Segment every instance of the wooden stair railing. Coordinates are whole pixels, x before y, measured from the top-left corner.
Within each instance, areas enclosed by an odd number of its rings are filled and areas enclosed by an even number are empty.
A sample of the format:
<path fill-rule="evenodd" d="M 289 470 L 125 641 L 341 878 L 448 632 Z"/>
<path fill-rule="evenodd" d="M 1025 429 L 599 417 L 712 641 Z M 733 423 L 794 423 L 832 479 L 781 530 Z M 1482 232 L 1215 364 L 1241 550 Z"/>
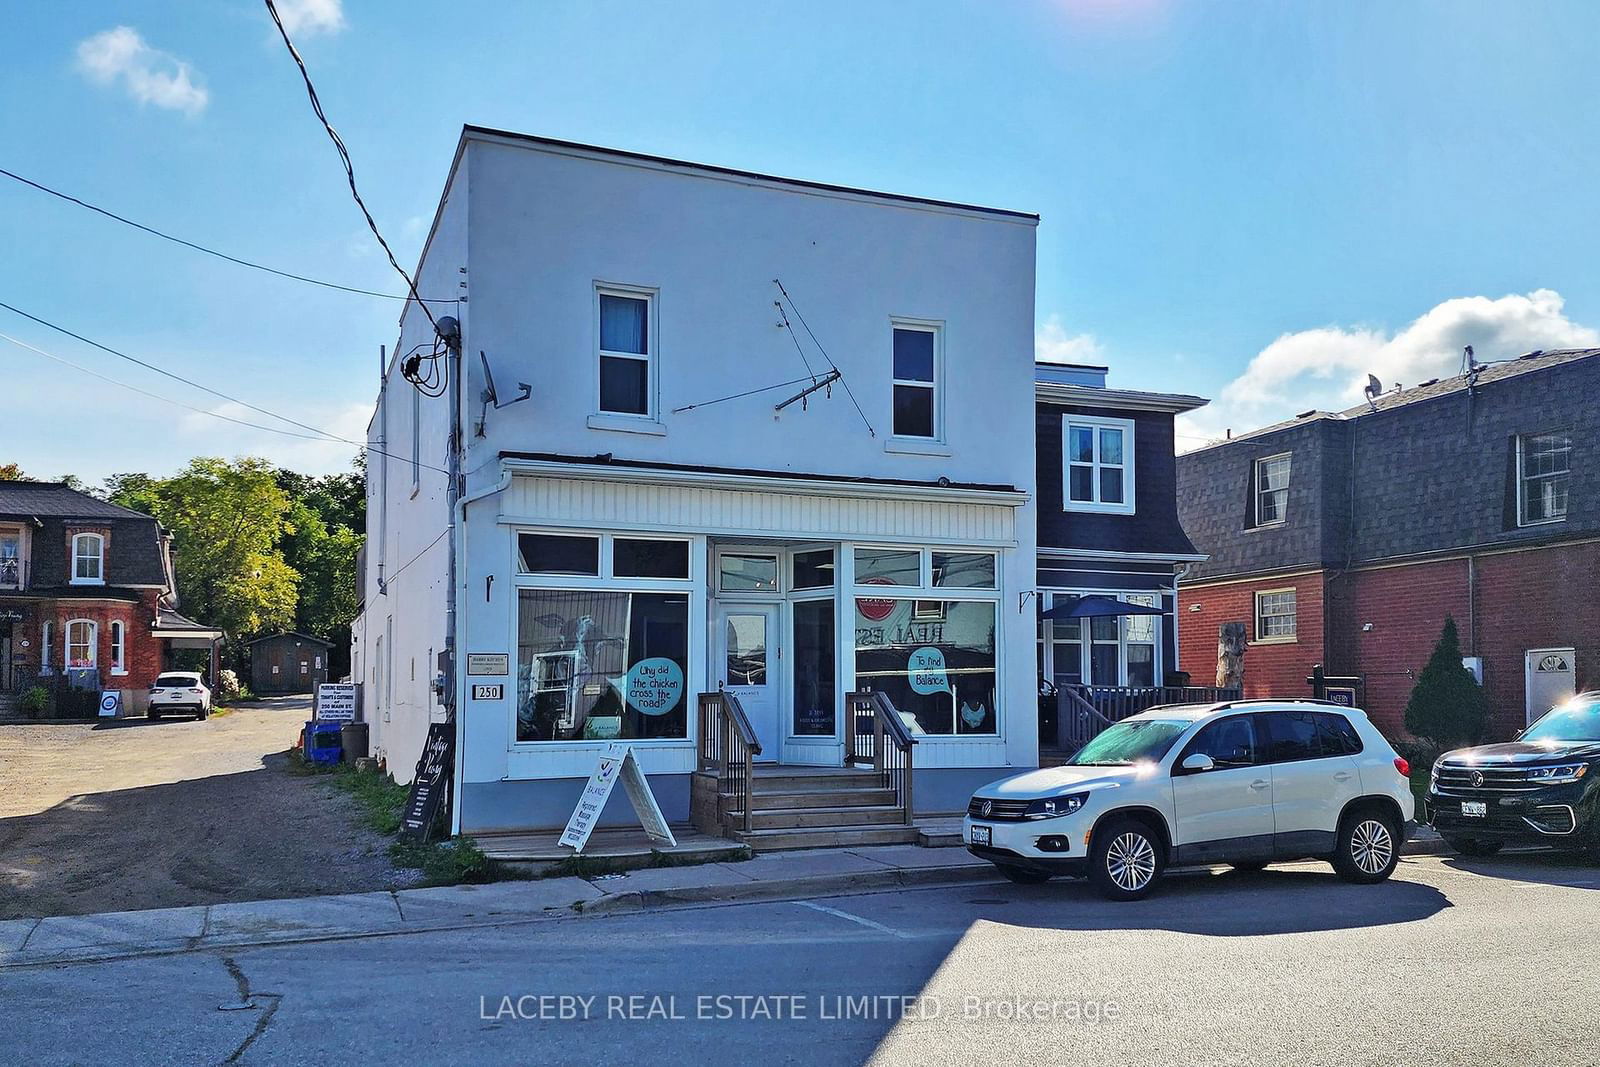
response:
<path fill-rule="evenodd" d="M 859 691 L 846 694 L 847 713 L 845 719 L 845 762 L 847 766 L 865 763 L 877 772 L 884 787 L 892 790 L 904 824 L 913 824 L 913 781 L 914 747 L 917 743 L 889 698 L 878 691 Z"/>

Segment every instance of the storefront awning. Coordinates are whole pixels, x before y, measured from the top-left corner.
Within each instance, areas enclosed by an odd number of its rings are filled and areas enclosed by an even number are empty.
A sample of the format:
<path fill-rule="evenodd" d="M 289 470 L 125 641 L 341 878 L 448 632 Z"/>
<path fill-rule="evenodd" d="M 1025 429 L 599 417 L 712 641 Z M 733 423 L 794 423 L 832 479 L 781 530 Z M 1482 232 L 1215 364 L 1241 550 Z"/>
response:
<path fill-rule="evenodd" d="M 1043 613 L 1045 619 L 1075 619 L 1132 615 L 1162 615 L 1166 613 L 1159 607 L 1133 604 L 1110 597 L 1098 596 L 1089 596 L 1055 606 Z"/>

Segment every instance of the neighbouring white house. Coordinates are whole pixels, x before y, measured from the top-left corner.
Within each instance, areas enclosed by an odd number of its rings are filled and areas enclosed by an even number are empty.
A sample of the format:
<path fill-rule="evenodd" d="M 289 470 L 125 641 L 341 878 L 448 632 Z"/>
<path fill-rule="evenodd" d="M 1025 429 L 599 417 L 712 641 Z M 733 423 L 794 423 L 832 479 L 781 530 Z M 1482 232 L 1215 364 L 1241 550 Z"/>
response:
<path fill-rule="evenodd" d="M 751 789 L 806 794 L 806 778 L 840 777 L 859 794 L 820 808 L 862 807 L 841 821 L 868 828 L 918 812 L 962 810 L 974 786 L 1038 762 L 1033 325 L 1036 215 L 756 174 L 466 126 L 416 275 L 419 293 L 459 325 L 460 502 L 449 525 L 450 389 L 417 388 L 448 373 L 453 360 L 416 304 L 408 304 L 371 426 L 364 606 L 352 650 L 376 754 L 401 781 L 410 779 L 430 722 L 454 721 L 457 744 L 453 828 L 476 835 L 562 826 L 608 742 L 630 742 L 667 817 L 793 845 L 781 830 L 829 825 L 824 817 L 751 816 Z M 451 546 L 457 559 L 455 665 L 445 665 Z M 632 819 L 619 790 L 603 822 Z"/>

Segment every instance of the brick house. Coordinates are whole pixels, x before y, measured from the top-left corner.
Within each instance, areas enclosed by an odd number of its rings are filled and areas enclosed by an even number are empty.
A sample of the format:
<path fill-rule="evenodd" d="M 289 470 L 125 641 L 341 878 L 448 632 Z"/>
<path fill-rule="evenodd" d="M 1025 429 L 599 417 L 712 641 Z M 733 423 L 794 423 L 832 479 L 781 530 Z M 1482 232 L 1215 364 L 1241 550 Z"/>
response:
<path fill-rule="evenodd" d="M 113 505 L 57 482 L 0 481 L 0 713 L 11 711 L 20 693 L 37 684 L 95 690 L 122 689 L 125 712 L 142 712 L 146 690 L 180 648 L 212 649 L 222 633 L 180 615 L 171 559 L 171 538 L 151 516 Z"/>
<path fill-rule="evenodd" d="M 1593 461 L 1593 443 L 1600 435 L 1600 349 L 1539 352 L 1378 396 L 1373 402 L 1339 413 L 1317 411 L 1178 457 L 1178 497 L 1183 526 L 1208 559 L 1191 567 L 1179 590 L 1183 666 L 1201 675 L 1213 669 L 1220 623 L 1239 620 L 1247 625 L 1246 696 L 1305 695 L 1312 665 L 1359 679 L 1359 699 L 1381 729 L 1402 735 L 1405 702 L 1448 616 L 1455 618 L 1468 664 L 1479 672 L 1491 703 L 1490 737 L 1506 738 L 1572 690 L 1600 685 L 1600 475 Z"/>

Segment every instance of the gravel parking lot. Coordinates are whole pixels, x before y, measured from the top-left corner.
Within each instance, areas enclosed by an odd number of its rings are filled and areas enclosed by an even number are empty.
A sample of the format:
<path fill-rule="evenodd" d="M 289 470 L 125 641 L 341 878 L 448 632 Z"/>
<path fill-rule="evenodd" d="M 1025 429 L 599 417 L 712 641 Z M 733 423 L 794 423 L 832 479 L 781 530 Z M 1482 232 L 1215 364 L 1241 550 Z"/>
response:
<path fill-rule="evenodd" d="M 307 699 L 290 699 L 232 711 L 205 721 L 133 719 L 102 723 L 0 723 L 0 919 L 150 908 L 385 889 L 412 883 L 416 873 L 395 869 L 388 860 L 385 839 L 358 826 L 351 798 L 322 778 L 289 774 L 286 755 L 309 712 Z"/>

